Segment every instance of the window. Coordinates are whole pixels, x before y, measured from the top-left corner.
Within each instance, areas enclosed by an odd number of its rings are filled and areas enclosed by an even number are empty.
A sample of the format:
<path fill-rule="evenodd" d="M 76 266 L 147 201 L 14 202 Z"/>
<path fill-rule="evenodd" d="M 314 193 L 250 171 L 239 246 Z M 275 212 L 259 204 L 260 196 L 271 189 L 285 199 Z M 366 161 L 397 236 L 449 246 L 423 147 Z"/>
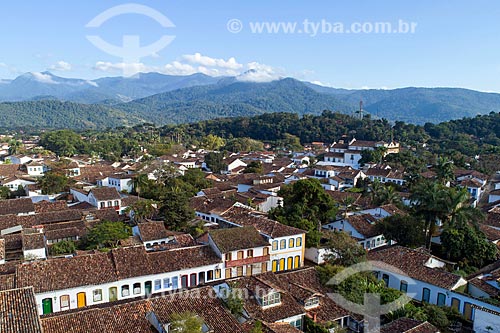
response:
<path fill-rule="evenodd" d="M 109 301 L 112 302 L 117 301 L 118 299 L 118 292 L 117 287 L 110 287 L 108 291 L 109 291 Z"/>
<path fill-rule="evenodd" d="M 214 277 L 214 273 L 211 269 L 210 271 L 207 271 L 207 281 L 212 281 Z"/>
<path fill-rule="evenodd" d="M 272 244 L 272 250 L 274 251 L 278 250 L 278 241 L 273 241 Z"/>
<path fill-rule="evenodd" d="M 438 293 L 437 298 L 437 305 L 440 306 L 444 306 L 446 303 L 446 295 L 442 293 Z"/>
<path fill-rule="evenodd" d="M 460 312 L 460 302 L 461 302 L 460 300 L 456 298 L 452 298 L 451 302 L 451 306 L 454 310 L 455 309 Z"/>
<path fill-rule="evenodd" d="M 221 269 L 216 269 L 215 272 L 215 277 L 216 279 L 220 279 L 221 277 Z"/>
<path fill-rule="evenodd" d="M 293 257 L 288 257 L 287 262 L 287 269 L 289 269 L 289 270 L 294 268 L 293 265 Z"/>
<path fill-rule="evenodd" d="M 197 277 L 196 273 L 192 273 L 190 276 L 190 286 L 192 287 L 197 285 Z"/>
<path fill-rule="evenodd" d="M 276 272 L 278 269 L 278 262 L 277 260 L 273 260 L 272 263 L 272 272 Z"/>
<path fill-rule="evenodd" d="M 162 282 L 162 281 L 158 279 L 159 280 L 155 280 L 154 283 L 154 290 L 156 291 L 161 290 Z"/>
<path fill-rule="evenodd" d="M 112 207 L 112 201 L 108 201 L 107 204 L 108 207 Z"/>
<path fill-rule="evenodd" d="M 261 273 L 263 273 L 267 272 L 267 263 L 265 262 L 266 263 L 262 263 L 261 266 Z"/>
<path fill-rule="evenodd" d="M 93 290 L 93 301 L 96 302 L 102 301 L 102 289 L 97 289 Z"/>
<path fill-rule="evenodd" d="M 173 289 L 177 289 L 178 287 L 178 277 L 173 277 L 172 280 L 172 287 Z"/>
<path fill-rule="evenodd" d="M 243 276 L 243 266 L 239 266 L 238 268 L 237 266 L 237 277 L 239 277 Z"/>
<path fill-rule="evenodd" d="M 312 297 L 308 299 L 307 299 L 304 304 L 306 308 L 311 308 L 316 306 L 319 305 L 319 297 Z"/>
<path fill-rule="evenodd" d="M 225 256 L 225 260 L 227 261 L 231 261 L 232 259 L 232 254 L 230 253 L 226 253 Z"/>
<path fill-rule="evenodd" d="M 60 306 L 61 310 L 64 310 L 69 309 L 70 305 L 70 299 L 69 295 L 63 295 L 61 296 L 60 297 Z"/>
<path fill-rule="evenodd" d="M 301 247 L 302 245 L 302 237 L 298 237 L 296 240 L 296 245 L 297 247 Z"/>
<path fill-rule="evenodd" d="M 285 260 L 283 257 L 281 260 L 280 258 L 279 265 L 279 271 L 281 271 L 285 270 Z"/>
<path fill-rule="evenodd" d="M 382 276 L 382 280 L 383 280 L 386 286 L 389 286 L 389 275 L 387 274 L 383 274 Z"/>
<path fill-rule="evenodd" d="M 105 208 L 105 202 L 100 202 L 100 208 Z"/>
<path fill-rule="evenodd" d="M 294 239 L 295 238 L 290 238 L 289 241 L 289 248 L 293 248 L 294 246 L 294 242 L 295 244 Z"/>
<path fill-rule="evenodd" d="M 251 276 L 253 271 L 253 266 L 251 265 L 247 265 L 246 268 L 246 276 Z"/>
<path fill-rule="evenodd" d="M 422 301 L 425 302 L 429 303 L 430 299 L 430 289 L 427 288 L 423 288 L 422 297 Z"/>
<path fill-rule="evenodd" d="M 286 240 L 281 240 L 280 243 L 280 249 L 285 249 L 286 247 Z"/>
<path fill-rule="evenodd" d="M 121 287 L 121 293 L 122 297 L 126 297 L 130 295 L 129 285 L 125 285 Z"/>
<path fill-rule="evenodd" d="M 163 281 L 163 288 L 166 289 L 171 287 L 170 282 L 170 278 L 164 278 Z"/>
<path fill-rule="evenodd" d="M 232 273 L 231 268 L 229 268 L 225 270 L 225 278 L 227 279 L 232 277 Z"/>
<path fill-rule="evenodd" d="M 300 330 L 302 330 L 302 319 L 298 319 L 295 321 L 290 322 L 291 325 L 296 328 Z"/>
<path fill-rule="evenodd" d="M 114 206 L 117 207 L 119 207 L 119 201 L 117 200 L 114 201 Z"/>
<path fill-rule="evenodd" d="M 253 250 L 248 250 L 247 253 L 247 257 L 249 258 L 253 257 Z"/>
<path fill-rule="evenodd" d="M 406 293 L 407 293 L 408 287 L 408 283 L 406 281 L 402 280 L 400 283 L 400 291 Z"/>
<path fill-rule="evenodd" d="M 299 268 L 300 266 L 300 256 L 295 256 L 295 259 L 294 268 Z"/>
<path fill-rule="evenodd" d="M 281 295 L 279 292 L 275 292 L 261 298 L 261 304 L 263 307 L 266 306 L 277 304 L 281 303 Z"/>
<path fill-rule="evenodd" d="M 269 248 L 267 247 L 266 246 L 263 250 L 263 256 L 265 256 L 269 255 Z"/>
<path fill-rule="evenodd" d="M 134 283 L 133 286 L 133 291 L 134 295 L 141 294 L 141 284 L 139 283 Z"/>
<path fill-rule="evenodd" d="M 238 251 L 237 254 L 237 258 L 238 260 L 243 259 L 244 253 L 244 251 Z"/>

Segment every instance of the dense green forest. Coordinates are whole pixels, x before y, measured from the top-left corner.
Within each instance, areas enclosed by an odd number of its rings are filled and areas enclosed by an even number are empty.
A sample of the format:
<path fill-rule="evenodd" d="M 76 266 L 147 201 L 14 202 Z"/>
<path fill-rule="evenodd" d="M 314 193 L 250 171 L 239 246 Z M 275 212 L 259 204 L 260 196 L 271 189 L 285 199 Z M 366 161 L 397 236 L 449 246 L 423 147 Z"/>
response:
<path fill-rule="evenodd" d="M 102 105 L 90 105 L 67 102 L 63 102 L 55 100 L 43 100 L 45 101 L 10 102 L 0 103 L 0 127 L 8 129 L 27 129 L 31 128 L 40 129 L 47 129 L 68 128 L 77 130 L 92 129 L 104 129 L 109 127 L 113 127 L 127 125 L 133 125 L 145 121 L 135 116 L 126 114 L 121 111 Z"/>
<path fill-rule="evenodd" d="M 145 149 L 153 156 L 165 154 L 178 144 L 231 151 L 264 149 L 261 142 L 269 143 L 275 149 L 301 149 L 300 145 L 317 141 L 329 143 L 342 139 L 375 140 L 389 141 L 393 139 L 401 143 L 406 153 L 391 158 L 405 159 L 405 164 L 420 165 L 425 166 L 426 162 L 433 163 L 438 156 L 449 156 L 459 167 L 471 166 L 487 172 L 498 169 L 500 147 L 500 113 L 496 113 L 437 124 L 428 124 L 422 126 L 397 122 L 391 125 L 386 119 L 372 119 L 370 115 L 352 116 L 328 111 L 324 111 L 320 116 L 306 115 L 302 117 L 291 113 L 273 113 L 250 117 L 224 118 L 193 123 L 160 127 L 150 124 L 145 124 L 128 127 L 121 126 L 109 131 L 93 130 L 82 131 L 78 134 L 69 130 L 43 132 L 41 144 L 46 148 L 60 155 L 69 155 L 77 153 L 94 154 L 100 155 L 112 160 L 117 160 L 124 155 L 132 156 L 140 154 L 141 149 Z"/>

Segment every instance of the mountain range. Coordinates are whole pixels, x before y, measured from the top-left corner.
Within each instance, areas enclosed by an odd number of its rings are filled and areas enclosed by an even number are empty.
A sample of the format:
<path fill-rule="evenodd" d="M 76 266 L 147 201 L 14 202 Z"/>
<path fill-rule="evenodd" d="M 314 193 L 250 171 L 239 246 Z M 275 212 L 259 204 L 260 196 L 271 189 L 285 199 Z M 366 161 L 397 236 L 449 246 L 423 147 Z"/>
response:
<path fill-rule="evenodd" d="M 94 80 L 63 78 L 49 72 L 35 73 L 25 73 L 12 80 L 0 80 L 0 128 L 20 128 L 28 126 L 43 128 L 71 128 L 78 129 L 91 128 L 100 129 L 108 127 L 127 126 L 142 122 L 152 122 L 158 125 L 199 121 L 221 117 L 250 116 L 271 112 L 291 112 L 301 114 L 320 114 L 324 109 L 354 114 L 359 108 L 359 101 L 363 101 L 363 111 L 375 117 L 385 118 L 391 121 L 401 121 L 420 124 L 428 122 L 434 123 L 500 111 L 500 94 L 481 92 L 457 88 L 417 88 L 413 87 L 389 90 L 372 89 L 368 90 L 354 90 L 325 87 L 290 78 L 283 78 L 268 82 L 249 82 L 238 77 L 212 77 L 199 73 L 186 76 L 166 75 L 158 73 L 143 73 L 130 77 L 107 77 Z M 60 121 L 66 117 L 68 121 Z"/>

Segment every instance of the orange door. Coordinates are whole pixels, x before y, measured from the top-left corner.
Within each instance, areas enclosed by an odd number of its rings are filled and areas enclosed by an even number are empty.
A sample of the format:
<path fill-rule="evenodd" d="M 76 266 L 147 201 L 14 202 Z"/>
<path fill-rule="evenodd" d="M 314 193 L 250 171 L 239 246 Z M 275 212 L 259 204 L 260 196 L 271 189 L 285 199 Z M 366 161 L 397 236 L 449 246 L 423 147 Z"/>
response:
<path fill-rule="evenodd" d="M 86 305 L 86 294 L 83 292 L 77 294 L 77 306 L 78 308 L 85 307 Z"/>

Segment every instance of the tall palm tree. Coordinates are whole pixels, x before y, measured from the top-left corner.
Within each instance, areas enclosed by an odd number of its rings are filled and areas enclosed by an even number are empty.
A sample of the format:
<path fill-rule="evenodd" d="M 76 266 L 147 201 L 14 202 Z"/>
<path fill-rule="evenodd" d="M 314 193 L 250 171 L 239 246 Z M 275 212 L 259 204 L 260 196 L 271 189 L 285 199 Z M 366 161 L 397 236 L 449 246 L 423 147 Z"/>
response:
<path fill-rule="evenodd" d="M 446 220 L 448 224 L 453 225 L 457 227 L 464 226 L 467 222 L 475 225 L 480 221 L 483 216 L 482 212 L 478 209 L 473 207 L 469 205 L 470 195 L 466 188 L 461 188 L 459 189 L 450 189 L 448 192 L 448 196 L 446 202 Z"/>
<path fill-rule="evenodd" d="M 426 247 L 430 249 L 433 232 L 436 230 L 436 225 L 439 220 L 443 221 L 448 211 L 446 203 L 447 197 L 447 189 L 443 184 L 427 180 L 425 180 L 415 185 L 412 191 L 411 200 L 416 213 L 422 217 L 425 223 Z"/>
<path fill-rule="evenodd" d="M 435 166 L 435 170 L 437 175 L 438 180 L 443 184 L 445 184 L 449 181 L 453 180 L 454 178 L 454 166 L 453 161 L 446 159 L 448 158 L 442 157 L 438 157 L 437 162 Z"/>
<path fill-rule="evenodd" d="M 148 176 L 145 174 L 139 174 L 132 178 L 129 185 L 132 185 L 133 188 L 137 194 L 138 198 L 140 195 L 140 193 L 145 186 L 147 186 L 148 182 Z"/>

